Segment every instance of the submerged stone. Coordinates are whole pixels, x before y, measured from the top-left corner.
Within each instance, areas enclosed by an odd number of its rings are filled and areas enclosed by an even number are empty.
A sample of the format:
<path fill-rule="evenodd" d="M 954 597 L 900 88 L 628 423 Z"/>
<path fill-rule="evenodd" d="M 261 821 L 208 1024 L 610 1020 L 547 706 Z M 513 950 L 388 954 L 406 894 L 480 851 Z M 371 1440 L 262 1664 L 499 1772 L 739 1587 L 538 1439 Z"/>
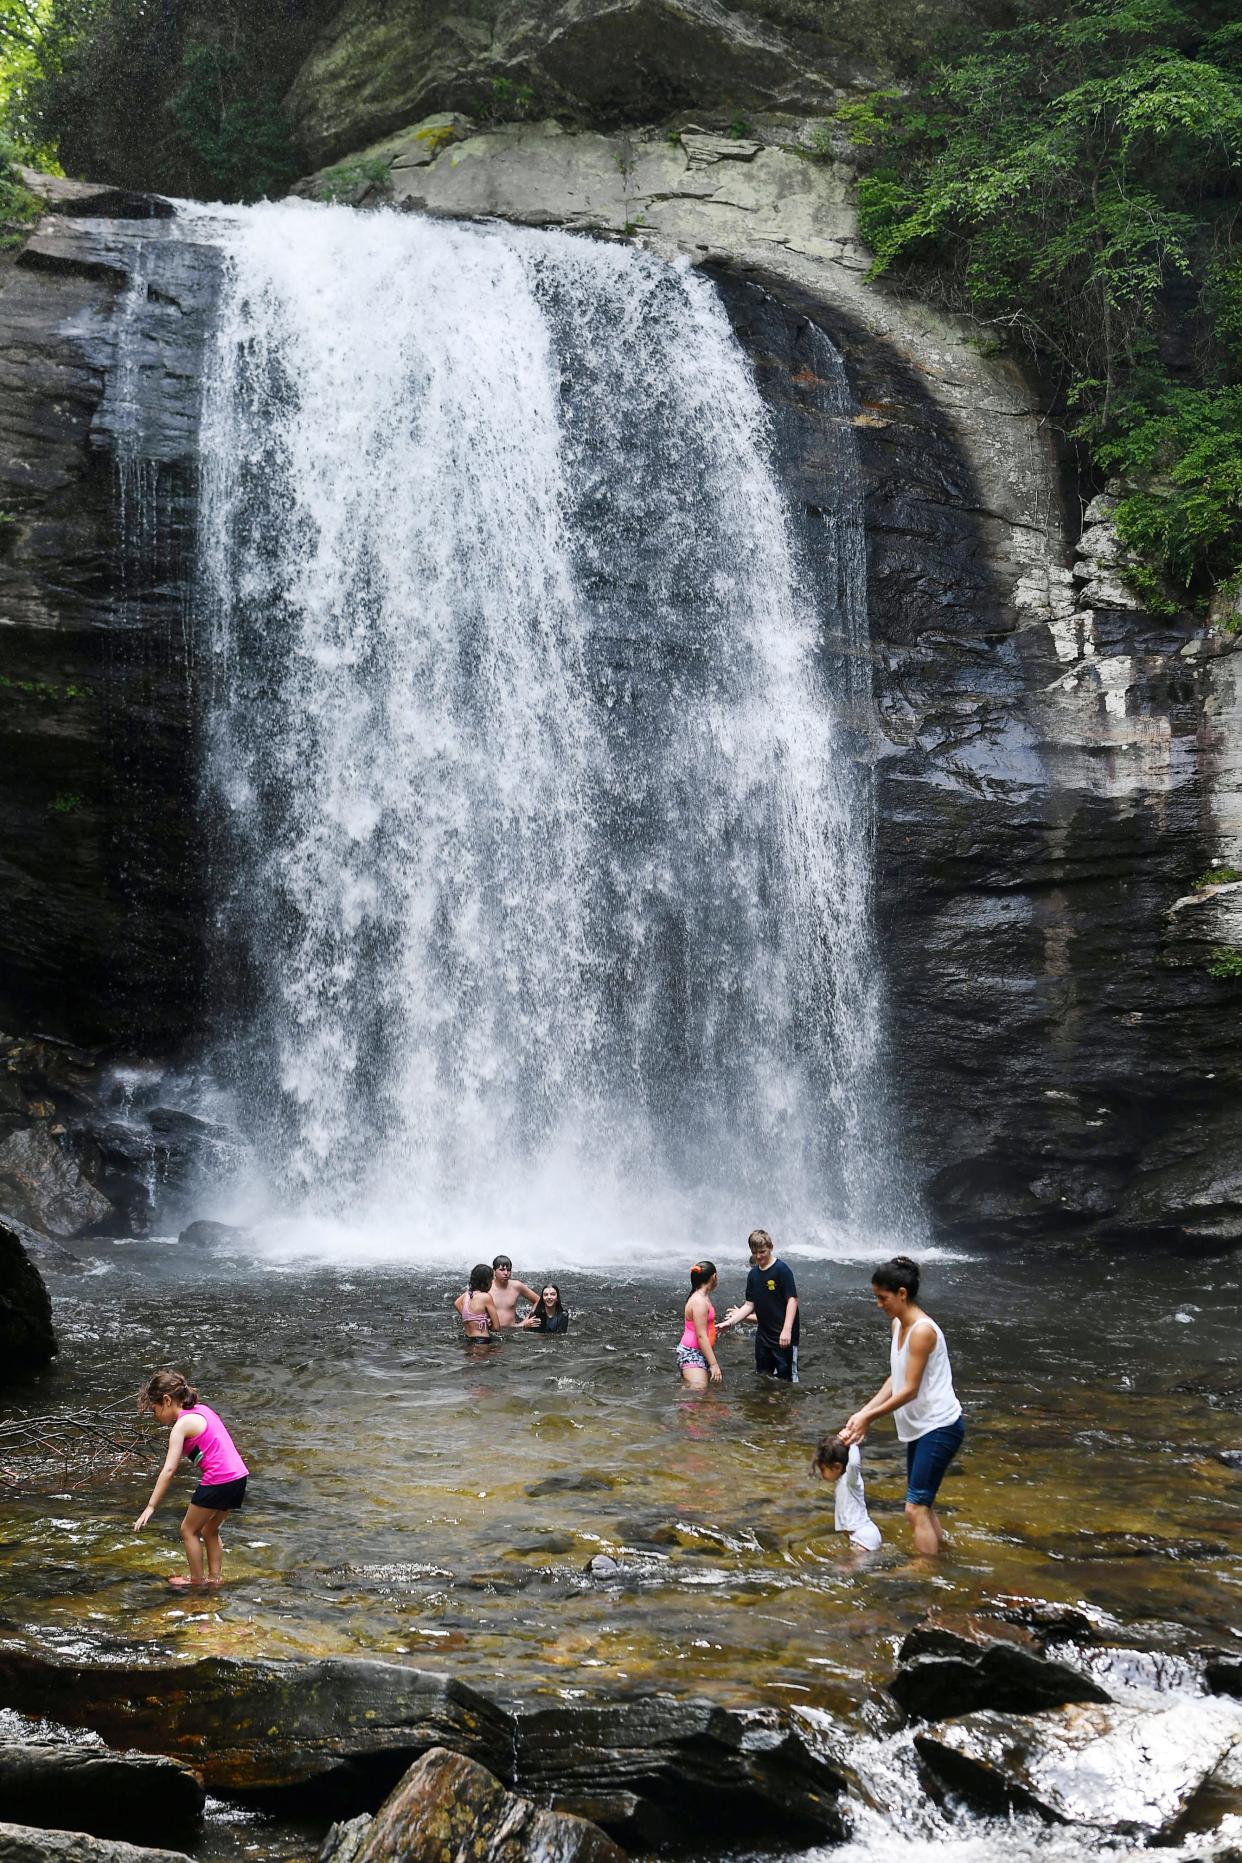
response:
<path fill-rule="evenodd" d="M 1176 1821 L 1200 1787 L 1242 1737 L 1242 1715 L 1218 1701 L 1186 1699 L 1160 1710 L 1118 1705 L 1075 1705 L 1029 1717 L 987 1711 L 936 1726 L 914 1738 L 919 1755 L 942 1784 L 987 1810 L 1009 1807 L 1032 1809 L 1053 1820 L 1128 1835 L 1152 1837 Z"/>

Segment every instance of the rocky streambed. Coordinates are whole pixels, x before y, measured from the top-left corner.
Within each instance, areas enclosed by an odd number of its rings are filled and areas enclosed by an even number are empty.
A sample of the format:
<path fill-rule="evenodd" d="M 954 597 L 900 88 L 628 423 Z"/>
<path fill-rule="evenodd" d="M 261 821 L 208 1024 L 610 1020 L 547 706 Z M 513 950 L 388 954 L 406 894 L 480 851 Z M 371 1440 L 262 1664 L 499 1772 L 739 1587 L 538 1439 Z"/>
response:
<path fill-rule="evenodd" d="M 964 1844 L 973 1860 L 1011 1854 L 996 1819 L 1040 1855 L 1127 1854 L 1149 1842 L 1223 1846 L 1236 1815 L 1238 1501 L 1237 1274 L 1216 1264 L 1188 1291 L 1186 1263 L 1167 1258 L 931 1261 L 928 1302 L 952 1338 L 972 1434 L 943 1498 L 954 1552 L 933 1572 L 908 1557 L 896 1444 L 878 1432 L 866 1448 L 868 1495 L 886 1544 L 872 1561 L 845 1554 L 806 1472 L 809 1442 L 879 1376 L 884 1343 L 868 1297 L 866 1264 L 795 1260 L 806 1316 L 801 1387 L 777 1390 L 754 1379 L 745 1341 L 724 1342 L 724 1390 L 688 1402 L 670 1369 L 676 1284 L 663 1268 L 560 1275 L 574 1318 L 564 1339 L 522 1336 L 483 1356 L 462 1348 L 446 1318 L 456 1276 L 430 1267 L 318 1266 L 172 1238 L 75 1244 L 80 1272 L 48 1271 L 63 1342 L 56 1366 L 10 1395 L 7 1412 L 85 1418 L 159 1362 L 184 1362 L 231 1422 L 256 1476 L 248 1506 L 232 1525 L 224 1590 L 186 1598 L 165 1586 L 182 1561 L 171 1503 L 141 1539 L 129 1531 L 161 1453 L 154 1433 L 128 1459 L 52 1458 L 34 1448 L 3 1458 L 7 1528 L 0 1550 L 0 1705 L 24 1717 L 8 1730 L 20 1746 L 39 1725 L 187 1765 L 209 1794 L 204 1824 L 164 1843 L 202 1855 L 310 1855 L 332 1820 L 373 1813 L 412 1762 L 437 1745 L 482 1765 L 510 1792 L 590 1818 L 631 1852 L 674 1845 L 698 1855 L 832 1846 L 851 1859 L 905 1856 L 908 1843 Z"/>

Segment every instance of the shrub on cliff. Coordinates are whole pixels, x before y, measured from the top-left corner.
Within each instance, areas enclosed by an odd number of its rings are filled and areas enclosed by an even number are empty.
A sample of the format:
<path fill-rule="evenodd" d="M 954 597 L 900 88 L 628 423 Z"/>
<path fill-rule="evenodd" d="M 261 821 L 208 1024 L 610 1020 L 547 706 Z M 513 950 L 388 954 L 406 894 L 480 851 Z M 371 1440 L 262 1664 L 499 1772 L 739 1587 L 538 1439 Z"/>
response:
<path fill-rule="evenodd" d="M 840 112 L 864 154 L 860 201 L 863 229 L 875 252 L 875 268 L 982 320 L 1010 341 L 1023 340 L 1057 379 L 1076 435 L 1101 470 L 1125 482 L 1117 528 L 1144 561 L 1138 580 L 1149 600 L 1168 607 L 1170 590 L 1203 598 L 1242 567 L 1242 37 L 1229 0 L 1062 0 L 1039 16 L 987 36 L 972 53 L 928 67 L 910 93 L 881 92 Z"/>

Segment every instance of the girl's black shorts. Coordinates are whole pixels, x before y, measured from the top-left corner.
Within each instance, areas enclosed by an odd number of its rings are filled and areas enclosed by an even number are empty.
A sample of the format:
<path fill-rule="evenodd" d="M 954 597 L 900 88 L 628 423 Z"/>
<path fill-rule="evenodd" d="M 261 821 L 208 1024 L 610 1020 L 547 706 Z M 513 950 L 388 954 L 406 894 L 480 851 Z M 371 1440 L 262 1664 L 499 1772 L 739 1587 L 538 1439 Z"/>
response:
<path fill-rule="evenodd" d="M 233 1510 L 243 1505 L 247 1484 L 247 1477 L 243 1476 L 232 1481 L 215 1485 L 199 1484 L 192 1495 L 189 1504 L 211 1510 Z"/>

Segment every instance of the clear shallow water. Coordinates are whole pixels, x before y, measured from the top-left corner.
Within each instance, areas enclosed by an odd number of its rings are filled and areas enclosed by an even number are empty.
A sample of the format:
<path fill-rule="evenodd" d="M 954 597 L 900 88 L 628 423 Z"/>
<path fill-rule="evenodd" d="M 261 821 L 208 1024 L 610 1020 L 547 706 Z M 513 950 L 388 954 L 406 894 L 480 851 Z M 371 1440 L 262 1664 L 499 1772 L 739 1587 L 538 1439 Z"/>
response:
<path fill-rule="evenodd" d="M 754 1378 L 749 1339 L 722 1340 L 725 1387 L 698 1400 L 680 1391 L 672 1365 L 683 1288 L 671 1273 L 560 1277 L 575 1317 L 567 1338 L 518 1335 L 491 1349 L 464 1346 L 448 1318 L 461 1278 L 443 1271 L 273 1269 L 168 1245 L 114 1245 L 98 1274 L 56 1282 L 62 1364 L 7 1408 L 89 1407 L 122 1393 L 159 1363 L 181 1365 L 226 1415 L 254 1472 L 251 1501 L 226 1534 L 228 1586 L 212 1597 L 176 1597 L 162 1581 L 181 1567 L 176 1495 L 139 1540 L 129 1530 L 157 1467 L 163 1437 L 152 1436 L 148 1467 L 81 1487 L 28 1479 L 8 1488 L 0 1560 L 0 1615 L 42 1645 L 83 1651 L 119 1638 L 180 1655 L 370 1654 L 479 1677 L 511 1700 L 542 1693 L 569 1699 L 646 1688 L 824 1712 L 867 1740 L 885 1724 L 875 1691 L 892 1670 L 896 1642 L 930 1605 L 967 1609 L 1018 1596 L 1086 1605 L 1110 1640 L 1130 1649 L 1176 1651 L 1231 1641 L 1242 1578 L 1242 1476 L 1218 1458 L 1242 1443 L 1236 1348 L 1240 1275 L 1228 1266 L 1159 1260 L 944 1261 L 930 1266 L 927 1306 L 946 1325 L 969 1425 L 968 1447 L 942 1490 L 953 1552 L 932 1570 L 911 1559 L 900 1509 L 903 1470 L 893 1435 L 878 1425 L 864 1453 L 868 1496 L 887 1543 L 874 1561 L 854 1562 L 832 1533 L 830 1496 L 806 1472 L 812 1441 L 880 1382 L 887 1341 L 861 1264 L 796 1262 L 804 1311 L 803 1384 L 792 1391 Z M 964 1863 L 1015 1853 L 971 1818 L 959 1826 L 921 1798 L 917 1830 L 900 1804 L 910 1761 L 880 1744 L 873 1749 L 874 1796 L 842 1863 L 876 1863 L 952 1837 Z M 1029 1830 L 1015 1854 L 1049 1862 L 1082 1854 L 1081 1841 Z M 1110 1686 L 1151 1688 L 1153 1671 L 1108 1655 Z M 623 1564 L 623 1583 L 599 1585 L 582 1570 L 601 1551 Z M 724 1298 L 740 1296 L 745 1266 L 719 1249 Z M 519 1259 L 518 1273 L 539 1281 L 544 1265 Z"/>

